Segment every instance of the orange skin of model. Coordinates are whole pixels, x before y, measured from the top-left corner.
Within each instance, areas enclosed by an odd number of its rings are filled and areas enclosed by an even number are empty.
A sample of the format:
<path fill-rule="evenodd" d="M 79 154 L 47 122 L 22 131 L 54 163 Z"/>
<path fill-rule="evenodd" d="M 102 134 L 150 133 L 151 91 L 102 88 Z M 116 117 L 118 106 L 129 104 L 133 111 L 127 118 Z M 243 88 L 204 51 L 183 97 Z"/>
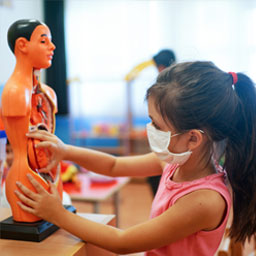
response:
<path fill-rule="evenodd" d="M 36 77 L 32 74 L 35 69 L 39 70 L 43 68 L 51 67 L 51 63 L 55 46 L 51 41 L 51 34 L 49 28 L 44 25 L 38 25 L 34 30 L 29 41 L 25 37 L 20 37 L 16 40 L 14 53 L 16 57 L 16 65 L 13 73 L 5 85 L 2 96 L 2 104 L 1 113 L 8 139 L 13 148 L 14 160 L 12 165 L 8 173 L 6 181 L 6 196 L 12 210 L 13 220 L 20 222 L 35 222 L 41 219 L 22 210 L 17 203 L 19 200 L 13 191 L 17 190 L 16 181 L 20 182 L 33 191 L 36 191 L 27 178 L 27 174 L 31 175 L 49 192 L 49 185 L 46 180 L 30 168 L 28 161 L 28 139 L 26 136 L 29 130 L 30 117 L 32 108 L 31 103 L 32 91 L 33 87 L 37 82 Z M 56 113 L 56 96 L 54 91 L 46 85 L 40 85 L 44 92 L 52 102 L 54 114 Z M 57 178 L 53 181 L 57 188 L 62 197 L 62 184 L 61 180 Z"/>

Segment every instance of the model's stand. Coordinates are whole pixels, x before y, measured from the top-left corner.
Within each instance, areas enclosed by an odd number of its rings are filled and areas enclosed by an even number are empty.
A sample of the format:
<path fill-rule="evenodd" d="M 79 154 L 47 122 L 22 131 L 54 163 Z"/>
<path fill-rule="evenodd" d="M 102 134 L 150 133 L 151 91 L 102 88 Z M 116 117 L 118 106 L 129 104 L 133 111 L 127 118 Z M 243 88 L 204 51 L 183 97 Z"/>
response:
<path fill-rule="evenodd" d="M 43 220 L 41 221 L 31 223 L 19 222 L 15 222 L 12 217 L 10 217 L 0 222 L 0 238 L 3 239 L 21 240 L 26 241 L 30 241 L 39 242 L 43 240 L 49 236 L 54 232 L 59 229 L 59 227 L 49 222 Z M 71 205 L 68 205 L 64 206 L 68 211 L 76 213 L 76 208 Z"/>

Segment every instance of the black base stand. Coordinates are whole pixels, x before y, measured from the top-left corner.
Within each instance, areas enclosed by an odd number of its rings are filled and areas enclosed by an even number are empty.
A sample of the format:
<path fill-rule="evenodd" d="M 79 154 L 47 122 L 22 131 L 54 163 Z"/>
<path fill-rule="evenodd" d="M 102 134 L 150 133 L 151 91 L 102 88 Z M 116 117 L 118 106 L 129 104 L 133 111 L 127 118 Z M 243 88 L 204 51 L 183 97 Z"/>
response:
<path fill-rule="evenodd" d="M 17 222 L 13 221 L 13 217 L 10 217 L 0 222 L 0 238 L 3 239 L 21 240 L 26 241 L 30 241 L 39 242 L 46 238 L 54 232 L 60 228 L 49 222 L 43 220 L 41 221 L 31 223 Z M 64 206 L 68 211 L 76 213 L 76 208 L 71 205 L 66 205 L 68 206 Z"/>

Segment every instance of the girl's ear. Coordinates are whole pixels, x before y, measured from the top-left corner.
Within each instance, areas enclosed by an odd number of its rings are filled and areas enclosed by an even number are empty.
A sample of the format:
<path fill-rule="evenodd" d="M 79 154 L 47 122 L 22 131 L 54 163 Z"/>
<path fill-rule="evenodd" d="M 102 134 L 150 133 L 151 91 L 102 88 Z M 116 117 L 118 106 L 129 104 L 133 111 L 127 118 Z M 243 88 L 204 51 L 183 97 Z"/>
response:
<path fill-rule="evenodd" d="M 23 37 L 18 37 L 20 38 L 16 39 L 15 46 L 15 51 L 18 50 L 23 53 L 27 53 L 28 49 L 27 47 L 28 43 L 28 40 L 27 39 Z"/>
<path fill-rule="evenodd" d="M 203 140 L 203 136 L 202 132 L 199 131 L 199 130 L 193 129 L 195 130 L 190 130 L 189 133 L 190 138 L 189 139 L 188 146 L 189 150 L 193 150 L 197 148 L 199 146 L 200 146 Z"/>

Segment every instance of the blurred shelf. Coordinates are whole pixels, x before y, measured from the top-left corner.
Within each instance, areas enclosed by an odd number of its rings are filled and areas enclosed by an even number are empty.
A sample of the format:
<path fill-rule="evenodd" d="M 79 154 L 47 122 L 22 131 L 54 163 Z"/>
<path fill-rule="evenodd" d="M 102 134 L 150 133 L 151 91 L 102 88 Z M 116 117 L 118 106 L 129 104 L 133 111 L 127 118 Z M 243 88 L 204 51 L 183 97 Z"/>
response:
<path fill-rule="evenodd" d="M 149 147 L 145 131 L 136 131 L 134 130 L 129 133 L 124 133 L 116 135 L 102 134 L 96 134 L 90 133 L 86 131 L 77 131 L 71 133 L 72 144 L 78 144 L 82 146 L 112 154 L 119 155 L 134 155 L 144 153 L 149 153 Z"/>

